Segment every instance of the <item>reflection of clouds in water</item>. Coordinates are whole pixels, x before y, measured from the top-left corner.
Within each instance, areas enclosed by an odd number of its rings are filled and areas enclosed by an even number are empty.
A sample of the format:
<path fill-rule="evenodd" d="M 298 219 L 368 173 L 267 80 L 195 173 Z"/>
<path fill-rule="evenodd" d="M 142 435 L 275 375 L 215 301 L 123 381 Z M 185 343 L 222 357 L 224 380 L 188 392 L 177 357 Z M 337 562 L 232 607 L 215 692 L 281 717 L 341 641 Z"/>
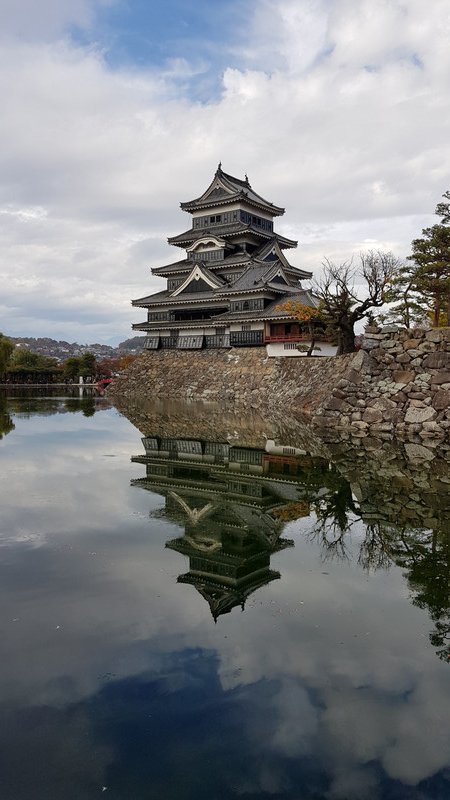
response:
<path fill-rule="evenodd" d="M 413 785 L 433 775 L 448 764 L 450 757 L 450 741 L 448 735 L 448 721 L 450 710 L 447 679 L 443 683 L 435 676 L 422 678 L 417 675 L 417 683 L 409 695 L 382 695 L 372 688 L 363 688 L 357 691 L 330 691 L 324 693 L 323 700 L 326 706 L 321 718 L 320 730 L 322 743 L 335 763 L 353 765 L 379 761 L 388 775 L 405 783 Z"/>
<path fill-rule="evenodd" d="M 311 753 L 315 747 L 319 724 L 319 710 L 314 705 L 306 690 L 292 679 L 283 679 L 277 693 L 267 711 L 274 713 L 277 722 L 271 744 L 272 748 L 286 756 L 293 758 Z"/>
<path fill-rule="evenodd" d="M 16 698 L 20 702 L 52 702 L 52 698 L 58 698 L 57 703 L 73 702 L 96 692 L 104 675 L 113 674 L 115 679 L 138 674 L 154 667 L 166 649 L 179 649 L 189 637 L 189 629 L 196 616 L 189 597 L 182 600 L 171 592 L 173 579 L 167 573 L 167 555 L 160 535 L 155 547 L 149 537 L 148 521 L 136 520 L 136 526 L 111 530 L 106 546 L 103 532 L 93 539 L 86 534 L 51 548 L 43 546 L 37 550 L 25 545 L 2 549 L 0 565 L 0 601 L 6 621 L 2 644 L 11 657 L 3 662 L 0 678 L 0 700 Z"/>
<path fill-rule="evenodd" d="M 448 666 L 438 661 L 427 640 L 429 625 L 426 613 L 411 605 L 400 569 L 368 575 L 353 564 L 323 564 L 316 545 L 307 540 L 310 518 L 287 525 L 284 535 L 295 538 L 295 549 L 274 555 L 271 566 L 281 572 L 281 580 L 257 591 L 247 602 L 245 613 L 233 612 L 213 625 L 207 605 L 193 588 L 175 583 L 186 564 L 180 556 L 163 547 L 180 529 L 166 520 L 148 518 L 149 509 L 162 506 L 162 497 L 128 486 L 140 468 L 127 462 L 133 449 L 140 449 L 139 435 L 117 418 L 102 427 L 96 439 L 91 426 L 85 438 L 66 448 L 70 437 L 49 439 L 45 453 L 35 441 L 38 460 L 5 492 L 2 524 L 11 538 L 0 559 L 0 603 L 7 620 L 3 642 L 12 657 L 1 666 L 0 699 L 25 708 L 32 705 L 63 711 L 73 703 L 88 704 L 100 695 L 102 686 L 159 678 L 165 695 L 196 691 L 208 693 L 200 665 L 212 653 L 217 690 L 209 713 L 216 715 L 215 702 L 238 698 L 241 737 L 248 752 L 249 769 L 245 779 L 230 766 L 230 780 L 236 792 L 279 794 L 296 790 L 290 775 L 309 757 L 330 781 L 328 796 L 337 800 L 379 797 L 379 763 L 390 778 L 413 785 L 446 767 L 450 760 L 450 745 L 446 732 L 450 709 Z M 18 531 L 31 530 L 30 515 L 43 544 L 39 550 L 18 542 Z M 181 655 L 189 649 L 200 652 L 192 672 L 187 672 Z M 356 549 L 364 533 L 359 522 L 351 534 Z M 117 459 L 102 458 L 113 451 Z"/>
<path fill-rule="evenodd" d="M 448 729 L 450 716 L 450 698 L 447 675 L 442 671 L 440 675 L 430 676 L 418 681 L 407 708 L 402 705 L 393 716 L 392 722 L 395 726 L 395 742 L 391 748 L 387 748 L 383 758 L 383 764 L 388 774 L 407 783 L 415 784 L 426 777 L 431 776 L 450 762 L 450 738 Z M 392 731 L 386 730 L 386 735 L 392 735 Z"/>
<path fill-rule="evenodd" d="M 316 554 L 310 544 L 296 540 L 296 565 L 291 565 L 292 554 L 279 556 L 283 584 L 275 605 L 265 603 L 266 613 L 253 616 L 251 609 L 241 619 L 241 626 L 234 631 L 232 645 L 219 643 L 220 661 L 219 672 L 225 686 L 253 684 L 265 678 L 276 679 L 278 688 L 271 701 L 270 712 L 273 718 L 274 732 L 265 746 L 290 758 L 299 757 L 310 749 L 323 760 L 333 784 L 332 792 L 335 797 L 358 797 L 362 781 L 368 780 L 367 792 L 374 781 L 374 775 L 366 776 L 366 766 L 371 760 L 379 761 L 389 777 L 414 785 L 446 767 L 450 760 L 450 740 L 447 734 L 450 704 L 448 667 L 437 660 L 423 632 L 428 630 L 427 615 L 412 606 L 406 598 L 400 571 L 396 569 L 368 577 L 342 564 L 333 572 L 334 603 L 327 592 L 321 593 L 323 577 L 317 570 Z M 299 617 L 289 613 L 299 596 L 305 599 Z M 297 568 L 300 561 L 302 565 L 300 592 Z M 252 647 L 245 647 L 246 636 L 251 637 Z M 277 594 L 278 587 L 272 588 L 271 595 Z M 316 706 L 312 709 L 311 696 Z"/>
<path fill-rule="evenodd" d="M 338 800 L 373 800 L 380 797 L 379 792 L 380 791 L 378 778 L 375 768 L 370 765 L 366 765 L 362 768 L 355 767 L 353 764 L 347 764 L 336 765 L 335 771 L 330 775 L 331 783 L 327 797 Z"/>
<path fill-rule="evenodd" d="M 141 501 L 130 493 L 129 484 L 132 469 L 129 464 L 130 448 L 140 445 L 140 437 L 116 411 L 102 411 L 86 421 L 79 413 L 26 418 L 17 417 L 14 447 L 2 451 L 2 460 L 9 476 L 8 490 L 2 497 L 2 516 L 1 529 L 2 541 L 46 541 L 49 535 L 69 533 L 71 527 L 76 533 L 115 528 L 119 518 L 125 518 L 137 508 L 142 507 L 147 514 L 149 506 L 157 507 L 162 503 L 159 497 L 149 495 Z M 122 471 L 122 479 L 114 480 L 114 491 L 110 490 L 113 474 Z M 108 458 L 107 454 L 114 454 L 114 458 Z"/>

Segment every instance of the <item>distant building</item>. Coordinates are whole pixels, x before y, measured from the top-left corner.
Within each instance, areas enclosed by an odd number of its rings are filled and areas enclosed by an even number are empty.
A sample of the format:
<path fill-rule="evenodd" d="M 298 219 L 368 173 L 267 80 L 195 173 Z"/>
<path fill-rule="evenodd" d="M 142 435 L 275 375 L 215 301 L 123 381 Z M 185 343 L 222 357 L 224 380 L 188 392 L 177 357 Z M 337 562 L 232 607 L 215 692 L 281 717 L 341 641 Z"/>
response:
<path fill-rule="evenodd" d="M 201 197 L 181 204 L 181 208 L 192 216 L 188 231 L 168 239 L 169 243 L 186 251 L 186 258 L 152 270 L 152 274 L 167 278 L 167 289 L 133 301 L 134 306 L 146 309 L 147 319 L 132 327 L 146 333 L 145 348 L 152 350 L 160 348 L 181 349 L 222 348 L 245 346 L 278 345 L 292 352 L 296 343 L 308 338 L 307 331 L 285 312 L 279 309 L 279 305 L 289 300 L 299 301 L 308 306 L 317 306 L 317 301 L 310 292 L 302 288 L 301 280 L 310 278 L 312 273 L 291 266 L 283 251 L 297 246 L 297 242 L 275 232 L 273 219 L 284 214 L 284 209 L 267 201 L 253 190 L 247 177 L 243 180 L 224 173 L 220 164 L 211 183 Z"/>

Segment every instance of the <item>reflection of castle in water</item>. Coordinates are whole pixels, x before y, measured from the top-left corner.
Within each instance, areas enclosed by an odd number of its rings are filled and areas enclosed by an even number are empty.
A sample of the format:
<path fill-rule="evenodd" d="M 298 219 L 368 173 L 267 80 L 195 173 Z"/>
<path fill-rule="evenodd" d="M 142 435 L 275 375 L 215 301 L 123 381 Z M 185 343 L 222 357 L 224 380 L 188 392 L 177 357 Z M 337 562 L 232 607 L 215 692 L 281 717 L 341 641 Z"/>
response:
<path fill-rule="evenodd" d="M 280 536 L 283 523 L 313 514 L 307 532 L 309 540 L 318 542 L 323 559 L 355 559 L 367 572 L 396 565 L 402 568 L 411 590 L 411 602 L 429 612 L 434 625 L 429 637 L 440 658 L 450 662 L 450 477 L 448 447 L 431 451 L 426 459 L 418 457 L 426 448 L 367 438 L 354 443 L 319 439 L 311 428 L 248 417 L 218 416 L 217 409 L 182 407 L 167 413 L 162 409 L 126 409 L 127 416 L 144 434 L 145 454 L 132 460 L 146 465 L 147 477 L 132 482 L 166 496 L 164 515 L 184 525 L 185 533 L 166 545 L 189 558 L 189 571 L 177 580 L 194 585 L 209 603 L 214 618 L 243 603 L 251 593 L 280 575 L 269 568 L 272 554 L 293 544 Z M 308 448 L 316 457 L 294 446 L 275 446 L 275 441 L 266 439 L 265 430 L 276 439 Z M 352 541 L 351 532 L 355 524 L 362 535 Z"/>
<path fill-rule="evenodd" d="M 293 545 L 293 541 L 281 538 L 282 520 L 308 515 L 310 492 L 306 492 L 302 480 L 316 462 L 326 472 L 329 466 L 321 459 L 313 459 L 297 448 L 277 446 L 268 441 L 265 449 L 235 446 L 221 442 L 155 437 L 144 437 L 145 455 L 131 459 L 146 466 L 146 477 L 132 482 L 166 497 L 165 516 L 184 524 L 185 534 L 166 543 L 167 547 L 189 557 L 189 572 L 178 577 L 178 582 L 193 585 L 208 602 L 214 619 L 238 606 L 244 607 L 247 596 L 281 575 L 269 567 L 272 554 Z"/>

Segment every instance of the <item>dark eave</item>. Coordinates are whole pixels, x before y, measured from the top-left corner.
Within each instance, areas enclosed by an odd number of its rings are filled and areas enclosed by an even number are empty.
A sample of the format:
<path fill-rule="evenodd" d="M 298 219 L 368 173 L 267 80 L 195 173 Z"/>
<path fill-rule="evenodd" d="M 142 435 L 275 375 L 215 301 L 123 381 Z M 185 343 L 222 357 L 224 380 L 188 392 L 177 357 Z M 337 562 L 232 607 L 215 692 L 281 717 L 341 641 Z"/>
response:
<path fill-rule="evenodd" d="M 236 222 L 225 226 L 216 226 L 213 228 L 192 228 L 178 235 L 168 238 L 168 243 L 172 245 L 183 247 L 191 244 L 200 239 L 207 237 L 223 238 L 226 239 L 237 235 L 248 234 L 254 235 L 265 243 L 275 239 L 281 248 L 296 248 L 299 243 L 295 240 L 291 240 L 279 234 L 269 231 L 264 231 L 257 227 L 240 222 Z"/>
<path fill-rule="evenodd" d="M 302 280 L 310 279 L 312 276 L 312 272 L 306 271 L 291 265 L 287 266 L 281 263 L 281 267 L 286 276 L 287 277 L 295 279 Z"/>
<path fill-rule="evenodd" d="M 196 260 L 186 259 L 175 263 L 159 267 L 152 268 L 151 273 L 159 276 L 186 275 L 190 272 L 194 265 L 200 263 Z M 222 261 L 212 262 L 208 263 L 208 269 L 213 272 L 231 267 L 242 266 L 244 269 L 250 261 L 250 257 L 248 253 L 237 253 L 230 255 L 226 255 Z"/>
<path fill-rule="evenodd" d="M 221 207 L 235 203 L 245 203 L 250 207 L 264 211 L 272 216 L 282 216 L 285 212 L 284 208 L 275 206 L 261 198 L 256 193 L 245 191 L 240 191 L 230 195 L 216 196 L 212 196 L 203 200 L 199 199 L 185 203 L 180 203 L 181 209 L 190 213 L 197 211 Z"/>
<path fill-rule="evenodd" d="M 151 270 L 152 274 L 159 275 L 174 274 L 188 271 L 192 269 L 194 262 L 189 259 L 182 259 L 182 260 L 158 267 L 152 267 Z"/>
<path fill-rule="evenodd" d="M 166 320 L 155 322 L 145 322 L 133 324 L 132 327 L 135 330 L 140 330 L 151 333 L 151 332 L 156 331 L 170 329 L 191 329 L 195 330 L 199 328 L 216 327 L 218 323 L 218 320 L 222 318 L 222 314 L 217 314 L 208 319 L 200 320 Z"/>
<path fill-rule="evenodd" d="M 154 294 L 147 297 L 132 301 L 132 305 L 136 307 L 150 308 L 164 306 L 185 306 L 202 304 L 208 307 L 216 305 L 224 305 L 224 299 L 222 295 L 215 292 L 209 292 L 185 293 L 173 297 L 171 292 L 166 291 Z"/>
<path fill-rule="evenodd" d="M 272 216 L 276 216 L 284 214 L 285 209 L 274 205 L 253 190 L 247 176 L 242 180 L 224 172 L 219 164 L 213 179 L 208 187 L 203 194 L 199 197 L 187 202 L 182 202 L 180 205 L 183 210 L 189 211 L 218 206 L 235 202 L 244 201 L 251 205 L 265 210 Z M 217 188 L 212 188 L 216 185 Z"/>
<path fill-rule="evenodd" d="M 215 320 L 222 322 L 244 322 L 279 319 L 293 320 L 292 314 L 289 314 L 285 311 L 278 308 L 280 304 L 290 301 L 295 302 L 300 302 L 309 305 L 313 305 L 313 299 L 309 293 L 303 289 L 298 292 L 292 292 L 287 296 L 277 298 L 268 306 L 264 309 L 259 311 L 227 312 L 217 316 Z"/>

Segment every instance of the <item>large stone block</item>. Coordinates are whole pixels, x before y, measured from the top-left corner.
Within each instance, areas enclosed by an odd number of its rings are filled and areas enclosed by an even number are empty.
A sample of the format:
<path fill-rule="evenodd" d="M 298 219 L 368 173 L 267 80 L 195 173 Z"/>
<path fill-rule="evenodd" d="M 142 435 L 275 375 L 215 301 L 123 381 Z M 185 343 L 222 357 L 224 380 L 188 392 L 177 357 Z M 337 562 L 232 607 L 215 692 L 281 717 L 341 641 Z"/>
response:
<path fill-rule="evenodd" d="M 347 373 L 347 378 L 351 383 L 355 384 L 359 384 L 363 382 L 364 378 L 364 376 L 359 372 L 352 369 Z"/>
<path fill-rule="evenodd" d="M 435 351 L 435 347 L 436 347 L 435 343 L 433 343 L 428 341 L 424 341 L 419 345 L 419 350 L 424 353 L 431 353 Z"/>
<path fill-rule="evenodd" d="M 450 353 L 443 351 L 436 351 L 426 355 L 423 361 L 423 365 L 425 369 L 439 369 L 450 370 Z"/>
<path fill-rule="evenodd" d="M 405 417 L 405 422 L 412 424 L 420 424 L 428 420 L 434 419 L 436 412 L 433 408 L 429 407 L 419 408 L 410 406 L 407 411 Z"/>
<path fill-rule="evenodd" d="M 449 409 L 450 407 L 450 391 L 443 389 L 437 391 L 432 399 L 432 407 L 438 411 Z"/>
<path fill-rule="evenodd" d="M 425 338 L 429 341 L 437 343 L 442 341 L 443 340 L 442 331 L 441 329 L 434 329 L 427 331 L 425 335 Z"/>
<path fill-rule="evenodd" d="M 362 418 L 363 421 L 371 424 L 383 421 L 383 417 L 382 412 L 374 408 L 368 407 L 364 412 Z"/>
<path fill-rule="evenodd" d="M 391 411 L 395 411 L 396 407 L 396 403 L 391 400 L 387 398 L 380 398 L 375 400 L 375 401 L 371 403 L 372 408 L 376 409 L 382 412 Z"/>
<path fill-rule="evenodd" d="M 352 370 L 357 371 L 361 371 L 364 366 L 369 366 L 370 362 L 370 358 L 367 355 L 363 350 L 359 350 L 357 354 L 353 358 L 351 362 L 351 366 Z"/>
<path fill-rule="evenodd" d="M 406 443 L 404 446 L 406 455 L 408 459 L 412 460 L 423 461 L 432 461 L 435 457 L 435 453 L 431 450 L 427 448 L 420 444 L 412 443 Z"/>
<path fill-rule="evenodd" d="M 393 378 L 396 383 L 403 384 L 405 385 L 413 381 L 415 377 L 415 372 L 410 370 L 398 370 L 393 372 Z"/>
<path fill-rule="evenodd" d="M 450 371 L 440 371 L 432 375 L 431 379 L 433 384 L 437 385 L 446 384 L 450 382 Z"/>

